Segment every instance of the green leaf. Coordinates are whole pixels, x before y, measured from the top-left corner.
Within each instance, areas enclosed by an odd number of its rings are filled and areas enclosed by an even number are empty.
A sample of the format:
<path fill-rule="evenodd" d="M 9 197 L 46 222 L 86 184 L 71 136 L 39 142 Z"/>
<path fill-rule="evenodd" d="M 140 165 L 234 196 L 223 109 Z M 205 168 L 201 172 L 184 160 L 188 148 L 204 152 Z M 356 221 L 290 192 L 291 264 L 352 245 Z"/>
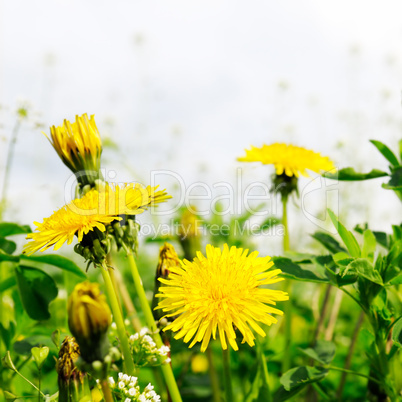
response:
<path fill-rule="evenodd" d="M 22 355 L 27 356 L 31 355 L 31 351 L 33 347 L 41 347 L 46 344 L 49 344 L 49 336 L 47 335 L 34 335 L 27 337 L 19 341 L 14 342 L 13 348 L 15 352 Z"/>
<path fill-rule="evenodd" d="M 339 221 L 333 212 L 329 209 L 328 208 L 328 212 L 333 224 L 341 237 L 347 248 L 352 257 L 356 257 L 354 258 L 360 257 L 361 251 L 356 239 L 353 234 L 344 227 Z"/>
<path fill-rule="evenodd" d="M 6 239 L 2 237 L 0 237 L 0 250 L 3 250 L 5 253 L 10 254 L 14 253 L 14 252 L 16 249 L 16 243 L 12 241 Z"/>
<path fill-rule="evenodd" d="M 337 265 L 346 266 L 350 264 L 354 259 L 350 257 L 347 253 L 341 252 L 334 255 L 333 258 Z"/>
<path fill-rule="evenodd" d="M 31 256 L 21 255 L 21 260 L 28 261 L 38 262 L 54 266 L 70 272 L 82 278 L 86 278 L 87 277 L 85 273 L 72 261 L 67 258 L 58 255 L 52 254 L 47 255 L 39 256 Z"/>
<path fill-rule="evenodd" d="M 58 329 L 56 329 L 51 335 L 52 342 L 54 343 L 57 349 L 60 349 L 60 330 Z"/>
<path fill-rule="evenodd" d="M 1 282 L 0 283 L 0 292 L 3 292 L 7 290 L 16 285 L 16 279 L 15 275 L 13 275 L 9 277 Z"/>
<path fill-rule="evenodd" d="M 301 281 L 327 283 L 329 282 L 328 278 L 324 277 L 317 276 L 313 271 L 306 269 L 301 268 L 299 265 L 287 258 L 281 257 L 273 257 L 273 261 L 275 265 L 275 267 L 281 269 L 284 276 Z"/>
<path fill-rule="evenodd" d="M 329 251 L 334 254 L 339 252 L 343 252 L 346 251 L 339 243 L 339 242 L 330 235 L 326 233 L 322 232 L 316 232 L 311 236 L 318 241 Z"/>
<path fill-rule="evenodd" d="M 30 317 L 35 320 L 46 320 L 50 318 L 49 307 L 49 303 L 57 297 L 58 290 L 54 280 L 46 273 L 36 268 L 33 268 L 20 265 L 16 270 L 17 282 L 21 299 L 25 310 Z"/>
<path fill-rule="evenodd" d="M 388 176 L 389 174 L 380 170 L 374 169 L 367 173 L 359 173 L 354 170 L 354 168 L 349 167 L 337 171 L 333 173 L 328 172 L 322 175 L 327 178 L 342 181 L 360 181 L 378 178 Z"/>
<path fill-rule="evenodd" d="M 369 230 L 365 230 L 363 234 L 363 238 L 362 257 L 371 259 L 372 261 L 374 258 L 374 254 L 376 247 L 376 239 L 373 233 Z"/>
<path fill-rule="evenodd" d="M 328 267 L 326 267 L 326 269 L 327 273 L 331 280 L 331 283 L 340 288 L 340 287 L 352 284 L 356 282 L 358 278 L 357 274 L 355 273 L 346 272 L 342 274 L 336 273 L 333 271 Z"/>
<path fill-rule="evenodd" d="M 35 362 L 39 370 L 42 368 L 43 364 L 47 357 L 49 353 L 49 347 L 45 346 L 41 347 L 33 347 L 31 350 L 32 355 Z"/>
<path fill-rule="evenodd" d="M 1 251 L 0 252 L 0 262 L 7 261 L 15 262 L 19 262 L 19 257 L 17 256 L 10 255 L 5 253 Z"/>
<path fill-rule="evenodd" d="M 280 379 L 280 383 L 284 386 L 285 390 L 289 391 L 293 388 L 301 385 L 305 385 L 319 381 L 323 379 L 328 374 L 328 370 L 321 367 L 301 366 L 292 369 L 283 374 L 283 375 Z"/>
<path fill-rule="evenodd" d="M 329 341 L 318 340 L 316 344 L 313 348 L 300 349 L 303 353 L 322 364 L 327 365 L 331 363 L 335 355 L 336 347 L 334 343 Z"/>
<path fill-rule="evenodd" d="M 348 265 L 346 269 L 348 271 L 356 272 L 359 276 L 364 278 L 376 284 L 383 285 L 383 281 L 381 276 L 378 271 L 375 270 L 373 265 L 366 259 L 361 258 L 357 258 Z"/>
<path fill-rule="evenodd" d="M 9 328 L 5 328 L 3 324 L 1 322 L 0 325 L 0 333 L 7 350 L 9 350 L 11 345 L 11 342 L 15 334 L 16 326 L 14 321 L 10 321 L 9 324 Z"/>
<path fill-rule="evenodd" d="M 280 386 L 273 396 L 273 401 L 276 402 L 281 402 L 286 401 L 288 400 L 301 391 L 304 387 L 304 385 L 301 385 L 294 387 L 289 391 L 285 390 L 284 386 L 280 384 Z"/>
<path fill-rule="evenodd" d="M 396 169 L 392 172 L 390 181 L 387 183 L 382 184 L 382 187 L 386 189 L 395 190 L 401 190 L 402 188 L 402 167 Z"/>
<path fill-rule="evenodd" d="M 379 141 L 373 140 L 369 140 L 393 166 L 399 166 L 400 164 L 397 158 L 394 154 L 386 145 Z"/>
<path fill-rule="evenodd" d="M 29 226 L 25 225 L 19 225 L 15 223 L 9 222 L 3 222 L 1 223 L 0 224 L 0 237 L 5 237 L 13 235 L 23 234 L 27 234 L 32 232 Z"/>
<path fill-rule="evenodd" d="M 394 343 L 395 344 L 399 347 L 402 348 L 402 317 L 399 317 L 396 321 L 393 327 L 392 335 L 392 339 Z"/>
<path fill-rule="evenodd" d="M 402 283 L 402 280 L 401 269 L 398 267 L 392 265 L 388 267 L 388 268 L 385 275 L 384 282 L 385 283 L 391 282 L 393 285 Z"/>

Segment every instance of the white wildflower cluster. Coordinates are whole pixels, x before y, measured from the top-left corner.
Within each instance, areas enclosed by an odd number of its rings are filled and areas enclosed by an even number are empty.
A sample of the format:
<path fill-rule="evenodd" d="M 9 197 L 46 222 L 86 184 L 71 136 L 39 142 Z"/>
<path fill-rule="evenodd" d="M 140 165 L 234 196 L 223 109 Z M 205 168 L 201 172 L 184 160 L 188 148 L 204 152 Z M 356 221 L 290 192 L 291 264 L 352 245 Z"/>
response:
<path fill-rule="evenodd" d="M 125 402 L 144 402 L 148 401 L 157 402 L 161 401 L 160 396 L 154 391 L 154 387 L 149 383 L 141 394 L 140 387 L 138 383 L 138 378 L 133 376 L 128 376 L 127 374 L 119 373 L 118 376 L 118 381 L 116 382 L 113 377 L 109 377 L 108 382 L 111 389 L 113 393 L 119 400 L 123 400 Z"/>
<path fill-rule="evenodd" d="M 149 334 L 150 334 L 149 328 L 143 327 L 140 332 L 130 336 L 129 340 L 130 346 L 134 361 L 137 366 L 144 366 L 149 365 L 153 366 L 158 365 L 161 363 L 170 363 L 170 358 L 168 357 L 170 349 L 168 346 L 164 345 L 158 349 L 155 343 Z"/>

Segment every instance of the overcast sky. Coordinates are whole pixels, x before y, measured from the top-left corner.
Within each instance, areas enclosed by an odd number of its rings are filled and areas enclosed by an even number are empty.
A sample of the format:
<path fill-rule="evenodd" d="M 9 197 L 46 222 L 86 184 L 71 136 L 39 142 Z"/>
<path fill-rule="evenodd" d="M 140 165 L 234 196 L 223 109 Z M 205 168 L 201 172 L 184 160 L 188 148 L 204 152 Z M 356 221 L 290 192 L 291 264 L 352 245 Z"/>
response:
<path fill-rule="evenodd" d="M 41 113 L 46 128 L 82 113 L 94 114 L 102 135 L 111 137 L 120 147 L 120 153 L 106 149 L 104 167 L 117 171 L 117 180 L 149 180 L 149 171 L 156 169 L 167 169 L 179 173 L 187 184 L 200 179 L 210 184 L 224 180 L 234 180 L 236 167 L 242 166 L 236 160 L 246 147 L 277 141 L 294 143 L 314 149 L 332 157 L 338 166 L 387 167 L 368 142 L 370 138 L 381 139 L 394 147 L 401 135 L 402 25 L 402 5 L 401 1 L 327 1 L 313 0 L 275 1 L 207 1 L 179 0 L 175 1 L 23 0 L 0 0 L 0 104 L 9 107 L 1 112 L 1 168 L 4 167 L 5 150 L 13 123 L 12 110 L 18 97 L 28 98 Z M 69 174 L 38 129 L 32 130 L 27 126 L 21 130 L 13 172 L 13 184 L 10 196 L 15 201 L 9 213 L 31 221 L 64 204 L 62 186 Z M 28 191 L 35 206 L 28 213 L 19 201 Z M 270 171 L 247 167 L 249 174 L 268 176 Z M 49 200 L 43 203 L 44 193 Z"/>

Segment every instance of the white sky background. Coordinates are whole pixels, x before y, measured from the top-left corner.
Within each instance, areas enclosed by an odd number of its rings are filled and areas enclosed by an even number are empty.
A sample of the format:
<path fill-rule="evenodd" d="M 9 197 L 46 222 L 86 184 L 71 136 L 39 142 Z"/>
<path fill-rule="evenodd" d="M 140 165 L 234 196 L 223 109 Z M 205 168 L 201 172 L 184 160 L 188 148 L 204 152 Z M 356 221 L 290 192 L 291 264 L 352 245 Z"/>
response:
<path fill-rule="evenodd" d="M 117 172 L 117 180 L 141 180 L 149 183 L 149 172 L 154 169 L 168 169 L 181 174 L 187 185 L 199 179 L 211 185 L 221 181 L 234 181 L 236 168 L 243 166 L 246 181 L 264 180 L 273 172 L 267 167 L 244 166 L 234 161 L 246 147 L 279 141 L 305 146 L 332 157 L 340 167 L 349 166 L 386 169 L 386 164 L 368 140 L 372 138 L 380 139 L 395 149 L 402 132 L 400 98 L 402 74 L 402 5 L 401 1 L 321 1 L 317 0 L 271 1 L 173 1 L 17 0 L 0 0 L 0 102 L 4 107 L 0 115 L 0 169 L 3 176 L 7 143 L 13 123 L 12 111 L 17 97 L 29 99 L 42 114 L 41 119 L 47 127 L 86 112 L 95 115 L 101 134 L 110 136 L 121 147 L 119 152 L 105 150 L 104 166 Z M 42 219 L 64 203 L 63 185 L 70 175 L 39 131 L 26 128 L 20 131 L 10 189 L 10 205 L 5 218 L 29 222 Z M 401 215 L 400 203 L 389 193 L 377 195 L 381 181 L 356 186 L 358 194 L 351 194 L 351 187 L 339 187 L 347 195 L 338 203 L 341 214 L 348 215 L 351 208 L 357 213 L 351 222 L 363 222 L 371 215 L 379 226 L 382 218 L 396 224 L 395 213 Z M 368 198 L 371 202 L 370 207 L 362 207 Z M 174 184 L 166 178 L 163 187 Z"/>

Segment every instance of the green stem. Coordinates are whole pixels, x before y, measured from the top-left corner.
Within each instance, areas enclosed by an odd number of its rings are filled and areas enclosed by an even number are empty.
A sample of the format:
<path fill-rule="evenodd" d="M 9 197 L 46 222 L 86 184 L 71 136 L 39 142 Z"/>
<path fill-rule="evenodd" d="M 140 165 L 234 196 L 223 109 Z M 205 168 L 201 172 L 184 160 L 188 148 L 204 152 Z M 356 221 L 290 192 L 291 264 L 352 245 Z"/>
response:
<path fill-rule="evenodd" d="M 39 372 L 38 387 L 38 402 L 41 402 L 41 371 L 39 368 Z"/>
<path fill-rule="evenodd" d="M 267 402 L 272 402 L 272 395 L 270 390 L 269 381 L 269 376 L 268 367 L 266 359 L 261 342 L 258 335 L 257 336 L 256 340 L 257 348 L 257 353 L 262 371 L 262 380 L 267 392 L 266 391 L 267 397 Z"/>
<path fill-rule="evenodd" d="M 291 298 L 284 305 L 284 326 L 285 324 L 284 333 L 284 355 L 282 363 L 282 373 L 288 371 L 291 367 L 291 353 L 290 344 L 292 329 L 291 323 L 292 319 L 292 307 Z M 284 229 L 283 244 L 283 249 L 284 253 L 288 252 L 290 247 L 288 224 L 287 205 L 288 199 L 287 195 L 282 197 L 283 210 L 282 221 Z M 291 290 L 292 284 L 290 280 L 285 280 L 284 285 L 284 291 L 290 294 Z"/>
<path fill-rule="evenodd" d="M 161 338 L 145 293 L 135 260 L 130 250 L 126 246 L 125 248 L 130 266 L 131 271 L 133 278 L 136 291 L 138 297 L 145 317 L 146 323 L 152 334 L 157 347 L 158 348 L 162 347 L 163 343 Z M 170 364 L 161 364 L 161 369 L 171 397 L 173 402 L 180 402 L 182 399 Z"/>
<path fill-rule="evenodd" d="M 343 373 L 341 377 L 340 383 L 338 387 L 337 393 L 337 397 L 341 399 L 343 391 L 345 385 L 349 367 L 350 367 L 357 340 L 360 329 L 364 321 L 364 316 L 365 318 L 364 312 L 362 311 L 359 316 L 358 321 L 356 325 L 352 336 L 352 340 L 349 349 L 348 354 L 345 361 L 344 369 Z"/>
<path fill-rule="evenodd" d="M 221 401 L 220 392 L 219 382 L 213 358 L 213 354 L 212 350 L 211 345 L 209 345 L 206 351 L 206 355 L 208 360 L 209 368 L 208 372 L 209 372 L 210 379 L 212 391 L 212 398 L 214 402 L 219 402 Z"/>
<path fill-rule="evenodd" d="M 106 267 L 101 267 L 102 275 L 105 283 L 107 295 L 110 302 L 114 319 L 116 323 L 118 334 L 119 337 L 125 364 L 127 372 L 130 376 L 135 374 L 135 368 L 129 345 L 128 339 L 123 318 L 121 312 L 120 308 L 114 289 L 107 267 Z"/>
<path fill-rule="evenodd" d="M 283 195 L 282 199 L 283 211 L 282 218 L 282 222 L 284 230 L 283 243 L 283 250 L 285 253 L 290 250 L 289 230 L 288 229 L 288 220 L 287 207 L 288 197 Z"/>
<path fill-rule="evenodd" d="M 40 396 L 43 396 L 41 397 L 45 398 L 45 396 L 37 386 L 30 381 L 25 377 L 17 370 L 15 369 L 14 371 L 23 379 L 28 383 L 36 390 L 39 392 Z"/>
<path fill-rule="evenodd" d="M 360 373 L 355 371 L 337 367 L 335 367 L 331 366 L 326 368 L 329 370 L 331 370 L 343 372 L 345 373 L 354 375 L 366 378 L 373 382 L 378 383 L 376 384 L 382 385 L 382 383 L 378 380 L 373 377 Z"/>
<path fill-rule="evenodd" d="M 233 395 L 232 382 L 231 378 L 230 359 L 230 352 L 229 347 L 228 345 L 226 350 L 222 349 L 223 357 L 223 363 L 224 377 L 225 389 L 226 401 L 224 402 L 234 402 Z"/>
<path fill-rule="evenodd" d="M 114 398 L 113 397 L 108 383 L 107 380 L 102 380 L 101 383 L 102 390 L 105 402 L 114 402 Z"/>

